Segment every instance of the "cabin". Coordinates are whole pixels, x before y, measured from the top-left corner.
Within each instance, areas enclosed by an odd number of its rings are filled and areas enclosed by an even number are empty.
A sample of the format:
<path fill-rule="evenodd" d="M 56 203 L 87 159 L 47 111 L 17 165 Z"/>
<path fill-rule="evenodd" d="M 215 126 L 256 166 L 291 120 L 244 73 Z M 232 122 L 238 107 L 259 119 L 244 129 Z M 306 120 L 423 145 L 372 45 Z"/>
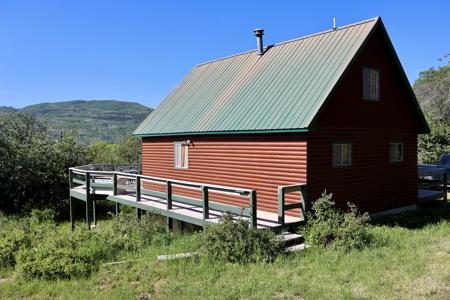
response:
<path fill-rule="evenodd" d="M 363 212 L 376 213 L 415 208 L 418 202 L 417 135 L 430 131 L 381 19 L 377 17 L 372 19 L 264 47 L 262 29 L 255 30 L 258 49 L 196 65 L 189 73 L 135 131 L 135 135 L 142 138 L 142 168 L 136 178 L 125 177 L 130 173 L 113 172 L 113 191 L 106 196 L 112 201 L 158 212 L 170 219 L 175 219 L 201 225 L 210 222 L 217 222 L 221 212 L 228 211 L 248 217 L 253 226 L 275 228 L 304 221 L 304 211 L 325 191 L 332 193 L 337 206 L 345 208 L 347 202 L 355 203 Z M 91 170 L 90 176 L 103 176 L 92 169 L 73 169 L 72 176 L 85 175 L 86 170 Z M 132 180 L 130 190 L 123 184 L 117 183 L 121 176 Z M 73 195 L 87 199 L 86 192 L 74 191 Z M 88 183 L 88 179 L 78 179 L 79 184 Z"/>

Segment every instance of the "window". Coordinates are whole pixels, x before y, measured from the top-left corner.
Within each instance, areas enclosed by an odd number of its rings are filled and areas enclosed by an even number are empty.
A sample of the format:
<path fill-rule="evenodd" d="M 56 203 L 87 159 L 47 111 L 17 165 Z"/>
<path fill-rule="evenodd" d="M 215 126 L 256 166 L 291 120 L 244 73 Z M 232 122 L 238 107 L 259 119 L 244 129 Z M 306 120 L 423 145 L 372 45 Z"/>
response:
<path fill-rule="evenodd" d="M 392 162 L 402 162 L 403 160 L 403 143 L 390 143 L 389 148 L 389 161 Z"/>
<path fill-rule="evenodd" d="M 364 67 L 366 68 L 363 68 L 363 98 L 366 100 L 376 100 L 374 101 L 380 100 L 380 80 L 379 71 L 375 69 L 368 68 Z"/>
<path fill-rule="evenodd" d="M 174 166 L 175 168 L 184 169 L 188 169 L 188 165 L 189 147 L 189 143 L 182 141 L 184 142 L 175 142 L 174 145 Z"/>
<path fill-rule="evenodd" d="M 332 156 L 332 164 L 334 167 L 351 166 L 352 164 L 352 144 L 348 143 L 335 143 L 334 145 L 333 143 Z"/>

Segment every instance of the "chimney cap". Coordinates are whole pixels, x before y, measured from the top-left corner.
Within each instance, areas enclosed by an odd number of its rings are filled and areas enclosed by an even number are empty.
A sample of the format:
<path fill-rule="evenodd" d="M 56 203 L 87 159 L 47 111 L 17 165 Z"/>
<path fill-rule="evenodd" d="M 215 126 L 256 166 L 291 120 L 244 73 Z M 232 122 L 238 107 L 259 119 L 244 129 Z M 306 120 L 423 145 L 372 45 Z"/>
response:
<path fill-rule="evenodd" d="M 255 36 L 262 36 L 264 33 L 264 29 L 255 29 L 254 32 L 255 32 Z"/>

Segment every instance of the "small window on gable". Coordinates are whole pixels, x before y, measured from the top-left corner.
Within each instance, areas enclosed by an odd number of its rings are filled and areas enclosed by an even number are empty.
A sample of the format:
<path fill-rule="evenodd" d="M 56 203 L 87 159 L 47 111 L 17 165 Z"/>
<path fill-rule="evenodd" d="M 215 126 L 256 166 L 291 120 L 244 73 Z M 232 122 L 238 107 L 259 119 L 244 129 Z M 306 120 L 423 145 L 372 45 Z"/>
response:
<path fill-rule="evenodd" d="M 174 145 L 174 167 L 180 169 L 188 169 L 189 148 L 189 143 L 187 143 L 183 141 L 184 142 L 175 142 Z"/>
<path fill-rule="evenodd" d="M 364 100 L 372 100 L 376 101 L 380 100 L 380 79 L 379 70 L 374 69 L 365 67 L 363 69 L 363 96 Z"/>
<path fill-rule="evenodd" d="M 389 148 L 389 161 L 392 162 L 402 162 L 403 160 L 403 143 L 390 143 Z"/>
<path fill-rule="evenodd" d="M 333 167 L 338 167 L 351 166 L 352 164 L 352 144 L 350 143 L 334 143 L 332 148 L 332 163 Z"/>

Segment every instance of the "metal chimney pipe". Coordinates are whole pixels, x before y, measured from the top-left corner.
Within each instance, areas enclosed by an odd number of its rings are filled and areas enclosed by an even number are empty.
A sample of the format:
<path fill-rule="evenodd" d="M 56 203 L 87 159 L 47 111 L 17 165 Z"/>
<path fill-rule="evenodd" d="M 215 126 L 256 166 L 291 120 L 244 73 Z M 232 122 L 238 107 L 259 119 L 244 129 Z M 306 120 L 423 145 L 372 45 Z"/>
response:
<path fill-rule="evenodd" d="M 257 39 L 257 54 L 259 55 L 263 55 L 264 53 L 263 43 L 263 39 L 262 37 L 264 33 L 264 29 L 255 29 L 254 31 Z"/>

